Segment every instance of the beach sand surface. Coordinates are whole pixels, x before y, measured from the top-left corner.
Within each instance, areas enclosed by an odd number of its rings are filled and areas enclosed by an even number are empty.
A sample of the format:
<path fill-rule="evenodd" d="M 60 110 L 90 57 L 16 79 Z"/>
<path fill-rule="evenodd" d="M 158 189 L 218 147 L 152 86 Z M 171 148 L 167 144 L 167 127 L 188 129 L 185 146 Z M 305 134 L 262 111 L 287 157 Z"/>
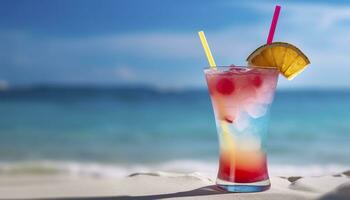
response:
<path fill-rule="evenodd" d="M 329 176 L 307 177 L 271 177 L 272 186 L 270 190 L 258 193 L 226 193 L 218 189 L 215 185 L 215 177 L 196 172 L 187 174 L 181 173 L 156 172 L 152 173 L 135 173 L 123 178 L 89 177 L 59 176 L 44 176 L 4 175 L 0 176 L 0 199 L 46 199 L 69 200 L 67 199 L 86 200 L 94 199 L 101 200 L 158 199 L 215 199 L 256 200 L 273 200 L 277 199 L 290 200 L 318 199 L 323 200 L 350 200 L 350 171 Z"/>

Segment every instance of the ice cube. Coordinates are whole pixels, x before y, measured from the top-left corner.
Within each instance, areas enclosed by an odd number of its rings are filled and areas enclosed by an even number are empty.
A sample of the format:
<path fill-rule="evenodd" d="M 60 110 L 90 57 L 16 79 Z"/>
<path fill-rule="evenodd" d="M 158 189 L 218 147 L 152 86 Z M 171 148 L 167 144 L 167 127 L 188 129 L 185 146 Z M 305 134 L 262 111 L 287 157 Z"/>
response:
<path fill-rule="evenodd" d="M 246 112 L 247 112 L 250 117 L 255 118 L 259 118 L 265 115 L 267 111 L 267 106 L 262 104 L 260 104 L 256 102 L 251 102 L 253 103 L 249 103 L 245 105 L 244 106 Z"/>
<path fill-rule="evenodd" d="M 240 111 L 239 114 L 238 114 L 234 124 L 235 128 L 239 131 L 244 131 L 247 127 L 248 129 L 250 119 L 246 112 L 244 112 Z"/>

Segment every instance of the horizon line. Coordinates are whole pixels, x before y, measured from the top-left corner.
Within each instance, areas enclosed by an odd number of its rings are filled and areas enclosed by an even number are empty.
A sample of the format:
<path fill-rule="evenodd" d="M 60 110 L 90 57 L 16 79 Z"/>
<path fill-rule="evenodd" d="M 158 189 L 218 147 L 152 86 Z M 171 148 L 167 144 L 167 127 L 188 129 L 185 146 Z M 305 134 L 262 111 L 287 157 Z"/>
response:
<path fill-rule="evenodd" d="M 147 84 L 108 84 L 110 85 L 102 84 L 33 84 L 31 85 L 21 85 L 11 86 L 0 88 L 0 92 L 11 91 L 37 90 L 44 89 L 48 90 L 63 89 L 69 89 L 73 90 L 78 89 L 93 89 L 97 90 L 110 89 L 133 89 L 131 90 L 144 89 L 158 91 L 186 91 L 201 90 L 205 90 L 208 88 L 204 86 L 199 86 L 177 87 L 159 87 L 155 85 Z M 350 92 L 350 87 L 338 87 L 340 86 L 323 87 L 317 86 L 319 87 L 311 86 L 307 87 L 303 86 L 304 87 L 287 87 L 277 88 L 276 91 L 318 91 L 316 90 L 325 91 L 335 90 L 337 91 L 341 90 L 342 91 L 349 90 Z"/>

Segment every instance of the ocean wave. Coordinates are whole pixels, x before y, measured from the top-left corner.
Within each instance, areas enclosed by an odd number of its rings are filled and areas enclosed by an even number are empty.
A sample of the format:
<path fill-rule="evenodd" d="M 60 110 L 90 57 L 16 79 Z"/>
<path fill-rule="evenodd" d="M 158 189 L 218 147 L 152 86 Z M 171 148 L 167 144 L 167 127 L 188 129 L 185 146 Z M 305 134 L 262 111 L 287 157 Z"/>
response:
<path fill-rule="evenodd" d="M 124 177 L 134 173 L 143 173 L 161 171 L 183 173 L 201 172 L 202 174 L 206 174 L 210 176 L 215 176 L 217 172 L 217 162 L 209 162 L 193 160 L 174 160 L 161 163 L 151 164 L 134 164 L 100 163 L 68 161 L 33 161 L 11 162 L 0 162 L 0 175 L 61 175 L 77 177 Z M 271 164 L 269 167 L 269 173 L 273 176 L 313 176 L 338 174 L 350 169 L 350 166 L 336 164 L 316 165 L 291 165 Z"/>

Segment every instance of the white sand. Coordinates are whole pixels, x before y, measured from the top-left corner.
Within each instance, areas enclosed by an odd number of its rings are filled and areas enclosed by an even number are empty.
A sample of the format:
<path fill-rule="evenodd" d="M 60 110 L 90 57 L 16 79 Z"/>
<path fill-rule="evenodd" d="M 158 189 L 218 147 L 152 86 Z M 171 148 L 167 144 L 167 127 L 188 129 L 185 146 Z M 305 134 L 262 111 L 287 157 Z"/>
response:
<path fill-rule="evenodd" d="M 350 181 L 349 174 L 343 173 L 333 176 L 295 178 L 291 177 L 271 177 L 272 186 L 270 190 L 258 193 L 225 193 L 216 189 L 214 185 L 213 177 L 210 178 L 199 173 L 185 174 L 178 174 L 172 173 L 158 172 L 156 173 L 137 173 L 124 178 L 106 178 L 92 177 L 88 178 L 76 177 L 50 176 L 0 176 L 0 199 L 85 199 L 89 200 L 94 199 L 104 200 L 111 199 L 118 200 L 141 199 L 216 199 L 255 200 L 264 199 L 273 200 L 278 199 L 286 200 L 299 199 L 346 200 L 350 200 Z"/>

